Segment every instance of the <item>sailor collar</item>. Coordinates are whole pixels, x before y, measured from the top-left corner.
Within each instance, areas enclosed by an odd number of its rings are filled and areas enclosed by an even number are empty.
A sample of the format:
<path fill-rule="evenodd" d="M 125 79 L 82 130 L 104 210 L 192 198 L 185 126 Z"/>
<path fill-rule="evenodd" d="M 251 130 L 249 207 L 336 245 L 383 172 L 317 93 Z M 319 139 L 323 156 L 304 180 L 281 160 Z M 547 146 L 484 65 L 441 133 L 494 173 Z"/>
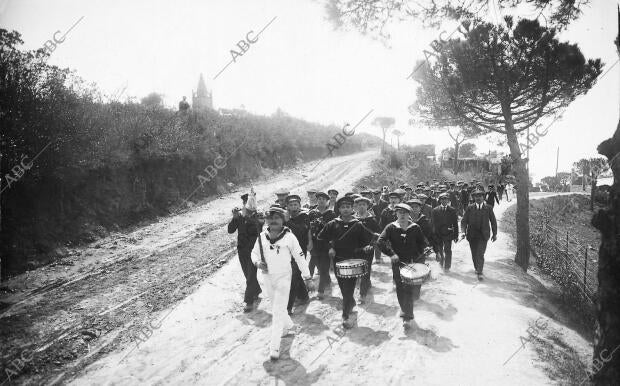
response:
<path fill-rule="evenodd" d="M 272 244 L 280 240 L 284 237 L 286 233 L 290 232 L 290 228 L 283 226 L 283 228 L 279 234 L 272 240 L 269 235 L 270 234 L 269 229 L 269 227 L 267 227 L 267 228 L 264 232 L 266 239 Z"/>
<path fill-rule="evenodd" d="M 411 228 L 411 227 L 418 226 L 415 222 L 413 222 L 410 220 L 408 220 L 408 224 L 406 228 L 401 228 L 398 222 L 399 221 L 395 221 L 391 224 L 395 225 L 396 228 L 403 230 L 407 230 Z"/>
<path fill-rule="evenodd" d="M 356 217 L 353 217 L 350 221 L 346 222 L 340 217 L 337 217 L 335 220 L 345 229 L 349 229 L 349 227 L 355 225 L 360 220 Z"/>

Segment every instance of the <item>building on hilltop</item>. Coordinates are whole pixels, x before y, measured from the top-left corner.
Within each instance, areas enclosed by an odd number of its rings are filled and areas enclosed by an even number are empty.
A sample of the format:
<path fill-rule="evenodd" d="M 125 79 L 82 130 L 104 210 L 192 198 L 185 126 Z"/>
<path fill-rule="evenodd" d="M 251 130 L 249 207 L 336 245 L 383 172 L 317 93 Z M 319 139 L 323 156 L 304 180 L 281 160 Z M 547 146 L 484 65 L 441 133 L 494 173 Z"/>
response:
<path fill-rule="evenodd" d="M 207 88 L 202 74 L 200 76 L 196 92 L 192 91 L 192 106 L 193 110 L 200 110 L 213 109 L 213 105 L 212 94 Z"/>

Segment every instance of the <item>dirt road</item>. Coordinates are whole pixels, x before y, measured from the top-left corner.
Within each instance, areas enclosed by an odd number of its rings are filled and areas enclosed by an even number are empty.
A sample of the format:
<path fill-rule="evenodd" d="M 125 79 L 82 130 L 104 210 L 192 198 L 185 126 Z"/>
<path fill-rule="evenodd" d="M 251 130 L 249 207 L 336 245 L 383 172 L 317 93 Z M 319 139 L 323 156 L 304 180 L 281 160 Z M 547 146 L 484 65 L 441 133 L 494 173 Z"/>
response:
<path fill-rule="evenodd" d="M 10 304 L 0 315 L 0 345 L 2 349 L 2 381 L 35 384 L 51 382 L 65 383 L 85 366 L 112 351 L 132 346 L 145 326 L 157 326 L 155 322 L 174 309 L 170 317 L 176 317 L 175 304 L 195 301 L 195 297 L 187 297 L 197 288 L 212 280 L 208 277 L 231 258 L 231 280 L 223 280 L 222 288 L 237 282 L 238 264 L 234 247 L 236 236 L 227 234 L 226 227 L 232 208 L 241 204 L 239 195 L 250 187 L 244 188 L 175 216 L 171 216 L 122 234 L 116 234 L 91 245 L 71 251 L 70 257 L 50 266 L 15 277 L 4 285 L 14 291 L 0 299 L 3 304 Z M 370 170 L 369 163 L 378 153 L 372 151 L 352 155 L 325 159 L 317 166 L 317 160 L 288 171 L 253 183 L 261 206 L 267 206 L 275 200 L 275 190 L 283 187 L 304 196 L 308 187 L 323 189 L 332 186 L 344 192 L 364 173 Z M 234 301 L 225 302 L 231 314 L 241 313 L 241 300 L 234 296 Z M 207 305 L 217 299 L 202 299 Z"/>
<path fill-rule="evenodd" d="M 433 279 L 423 286 L 421 298 L 414 308 L 417 325 L 411 332 L 404 333 L 398 315 L 399 310 L 387 260 L 373 267 L 373 287 L 369 303 L 358 307 L 358 326 L 343 335 L 340 331 L 339 290 L 334 286 L 333 296 L 322 301 L 314 300 L 304 307 L 296 307 L 293 320 L 303 327 L 298 334 L 283 339 L 282 358 L 276 362 L 269 361 L 267 349 L 270 321 L 269 300 L 265 299 L 257 310 L 249 314 L 242 314 L 242 274 L 237 261 L 233 258 L 175 308 L 161 323 L 158 317 L 148 338 L 136 345 L 127 345 L 123 350 L 112 352 L 89 366 L 70 383 L 77 385 L 176 384 L 234 384 L 289 385 L 376 384 L 463 385 L 514 385 L 579 384 L 585 375 L 579 361 L 585 363 L 591 354 L 590 344 L 566 325 L 562 315 L 549 300 L 549 291 L 538 281 L 522 272 L 513 262 L 514 246 L 511 237 L 500 230 L 497 242 L 489 244 L 485 266 L 485 280 L 479 283 L 474 275 L 467 242 L 463 240 L 454 246 L 453 268 L 449 274 L 440 273 L 437 264 L 432 261 Z M 564 366 L 573 366 L 574 373 L 569 379 L 556 370 Z M 499 218 L 507 205 L 505 201 L 495 210 Z"/>

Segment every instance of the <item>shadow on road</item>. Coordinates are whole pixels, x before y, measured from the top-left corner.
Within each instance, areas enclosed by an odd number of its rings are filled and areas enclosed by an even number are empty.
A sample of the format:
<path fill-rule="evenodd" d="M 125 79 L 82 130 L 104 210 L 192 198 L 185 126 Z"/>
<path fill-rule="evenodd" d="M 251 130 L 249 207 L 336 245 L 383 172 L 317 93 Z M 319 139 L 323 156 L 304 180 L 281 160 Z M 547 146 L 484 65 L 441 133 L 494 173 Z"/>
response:
<path fill-rule="evenodd" d="M 419 326 L 414 323 L 414 327 L 410 330 L 406 332 L 404 337 L 399 338 L 399 340 L 413 340 L 422 345 L 426 346 L 435 351 L 440 352 L 447 352 L 458 347 L 452 343 L 451 339 L 437 335 L 432 329 L 425 329 Z"/>
<path fill-rule="evenodd" d="M 267 360 L 263 363 L 263 367 L 268 375 L 276 378 L 276 384 L 280 384 L 280 380 L 286 385 L 299 385 L 308 386 L 316 383 L 326 368 L 326 365 L 321 365 L 315 370 L 309 373 L 305 367 L 299 362 L 290 357 L 290 349 L 295 337 L 282 339 L 282 343 L 280 349 L 280 359 L 276 361 Z"/>

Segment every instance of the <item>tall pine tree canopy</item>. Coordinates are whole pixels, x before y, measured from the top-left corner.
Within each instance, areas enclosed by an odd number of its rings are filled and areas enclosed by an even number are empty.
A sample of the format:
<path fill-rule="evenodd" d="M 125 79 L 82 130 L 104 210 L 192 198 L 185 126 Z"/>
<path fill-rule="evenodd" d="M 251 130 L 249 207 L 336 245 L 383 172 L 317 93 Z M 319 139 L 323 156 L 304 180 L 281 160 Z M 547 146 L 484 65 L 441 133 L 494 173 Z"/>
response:
<path fill-rule="evenodd" d="M 547 129 L 539 130 L 546 118 L 556 117 L 578 96 L 586 93 L 593 85 L 601 72 L 602 65 L 600 60 L 586 60 L 577 45 L 558 41 L 556 29 L 543 27 L 535 20 L 521 20 L 515 25 L 511 17 L 505 17 L 505 24 L 481 23 L 473 26 L 466 22 L 460 32 L 462 36 L 443 41 L 434 47 L 436 52 L 427 55 L 427 59 L 412 76 L 420 85 L 417 90 L 417 100 L 409 110 L 428 125 L 443 127 L 460 126 L 465 133 L 472 136 L 489 133 L 498 133 L 505 136 L 513 163 L 517 186 L 517 245 L 516 262 L 525 269 L 529 266 L 529 253 L 528 192 L 529 178 L 518 139 L 519 134 L 533 128 L 538 133 L 544 135 Z"/>
<path fill-rule="evenodd" d="M 486 14 L 506 12 L 517 8 L 530 10 L 544 16 L 553 27 L 564 28 L 572 21 L 578 18 L 590 0 L 324 0 L 326 11 L 329 19 L 338 27 L 350 26 L 365 34 L 377 35 L 385 37 L 390 37 L 384 28 L 391 22 L 397 20 L 416 20 L 426 26 L 438 27 L 446 19 L 460 20 L 471 19 Z"/>
<path fill-rule="evenodd" d="M 437 51 L 427 57 L 427 61 L 412 76 L 421 85 L 417 90 L 417 99 L 410 111 L 429 126 L 444 126 L 456 124 L 467 130 L 470 135 L 495 132 L 510 136 L 542 123 L 540 118 L 557 116 L 578 96 L 586 93 L 593 85 L 602 68 L 601 60 L 586 59 L 577 45 L 558 41 L 556 30 L 543 27 L 535 20 L 520 20 L 515 26 L 511 17 L 506 17 L 506 25 L 483 23 L 473 26 L 466 24 L 463 36 L 441 42 Z"/>

